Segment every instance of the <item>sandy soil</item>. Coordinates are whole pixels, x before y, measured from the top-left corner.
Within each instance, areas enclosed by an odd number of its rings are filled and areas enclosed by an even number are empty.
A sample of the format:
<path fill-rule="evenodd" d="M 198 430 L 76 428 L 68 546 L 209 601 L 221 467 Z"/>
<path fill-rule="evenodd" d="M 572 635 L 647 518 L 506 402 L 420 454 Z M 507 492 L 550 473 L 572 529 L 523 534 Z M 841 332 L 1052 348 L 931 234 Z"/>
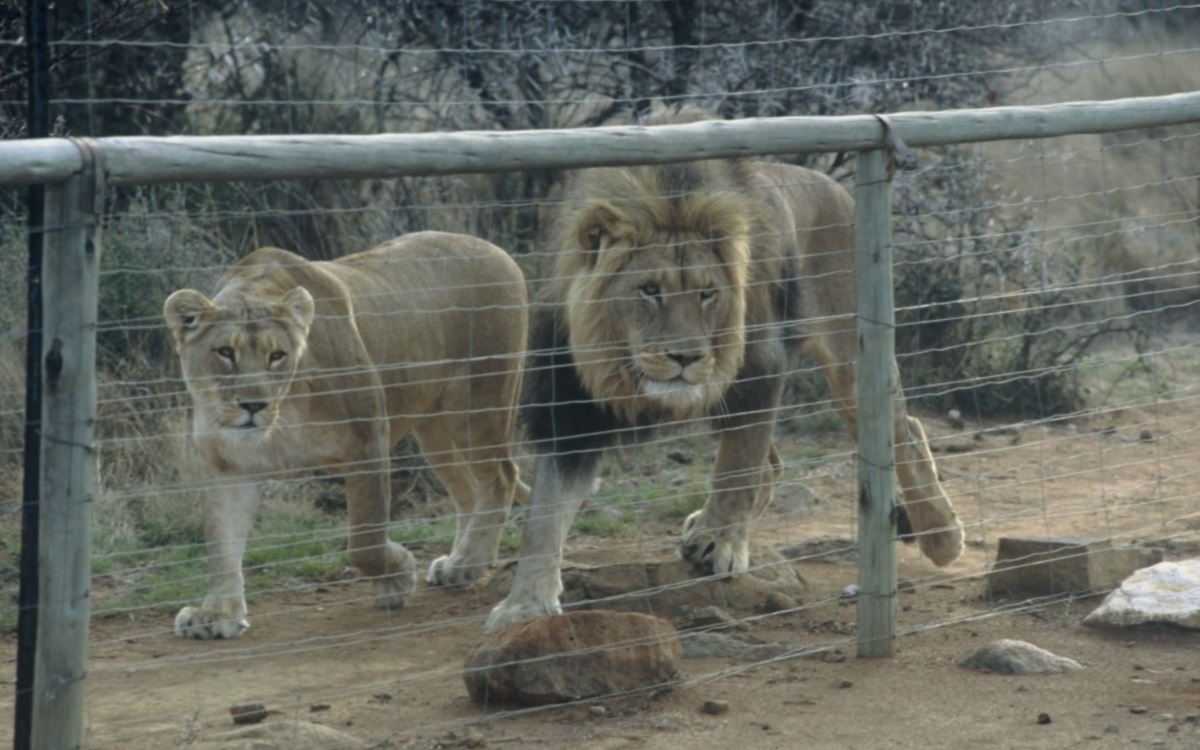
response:
<path fill-rule="evenodd" d="M 1082 627 L 1079 620 L 1101 600 L 1097 597 L 1041 602 L 988 597 L 985 576 L 1000 537 L 1008 535 L 1094 537 L 1156 543 L 1172 560 L 1200 554 L 1194 434 L 1198 421 L 1177 403 L 1161 410 L 1125 411 L 1089 424 L 980 430 L 927 419 L 945 482 L 969 528 L 967 553 L 948 569 L 934 569 L 910 546 L 900 548 L 900 576 L 916 585 L 901 597 L 899 652 L 892 658 L 864 659 L 854 656 L 854 607 L 838 596 L 857 576 L 852 562 L 805 561 L 794 564 L 808 584 L 805 606 L 796 612 L 755 620 L 739 634 L 764 641 L 827 645 L 846 656 L 747 663 L 722 659 L 684 660 L 688 681 L 666 694 L 518 712 L 470 704 L 459 671 L 464 657 L 482 638 L 482 620 L 504 586 L 482 584 L 469 591 L 422 590 L 402 612 L 386 613 L 371 606 L 368 586 L 356 580 L 296 588 L 292 593 L 252 601 L 253 628 L 234 642 L 183 642 L 171 636 L 168 611 L 97 620 L 93 625 L 89 681 L 88 748 L 133 750 L 188 747 L 233 728 L 229 707 L 259 701 L 271 711 L 267 723 L 312 722 L 340 730 L 374 747 L 421 748 L 488 747 L 684 748 L 699 745 L 745 748 L 1036 748 L 1148 746 L 1178 749 L 1200 747 L 1200 636 L 1158 627 L 1112 633 Z M 825 447 L 842 452 L 813 464 L 791 464 L 776 506 L 758 526 L 759 541 L 782 547 L 813 536 L 852 533 L 853 465 L 847 440 L 830 435 Z M 970 649 L 997 638 L 1020 638 L 1086 665 L 1083 671 L 1067 675 L 1015 677 L 967 671 L 954 662 Z M 664 522 L 639 524 L 620 540 L 584 536 L 572 541 L 571 561 L 594 564 L 667 554 L 675 530 Z M 648 457 L 638 473 L 671 475 L 668 460 Z M 709 700 L 726 701 L 729 711 L 715 716 L 701 711 Z M 800 440 L 782 430 L 785 456 Z M 0 703 L 12 706 L 11 679 L 0 693 Z"/>

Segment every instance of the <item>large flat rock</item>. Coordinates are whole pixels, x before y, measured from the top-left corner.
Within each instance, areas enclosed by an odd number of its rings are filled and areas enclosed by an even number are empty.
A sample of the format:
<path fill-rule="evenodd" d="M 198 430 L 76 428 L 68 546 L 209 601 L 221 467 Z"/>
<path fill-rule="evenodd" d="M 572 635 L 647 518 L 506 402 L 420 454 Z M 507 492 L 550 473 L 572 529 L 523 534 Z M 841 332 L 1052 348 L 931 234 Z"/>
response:
<path fill-rule="evenodd" d="M 756 545 L 751 549 L 751 571 L 740 575 L 723 577 L 705 576 L 689 563 L 677 558 L 636 561 L 600 566 L 574 566 L 563 569 L 564 606 L 630 611 L 669 617 L 682 607 L 698 608 L 713 605 L 723 609 L 748 611 L 762 604 L 770 593 L 782 593 L 800 601 L 805 593 L 805 583 L 787 558 L 769 547 Z"/>
<path fill-rule="evenodd" d="M 1084 619 L 1084 625 L 1125 627 L 1156 623 L 1163 623 L 1191 629 L 1200 629 L 1200 558 L 1176 562 L 1163 562 L 1138 571 L 1124 581 L 1108 595 L 1102 604 Z"/>

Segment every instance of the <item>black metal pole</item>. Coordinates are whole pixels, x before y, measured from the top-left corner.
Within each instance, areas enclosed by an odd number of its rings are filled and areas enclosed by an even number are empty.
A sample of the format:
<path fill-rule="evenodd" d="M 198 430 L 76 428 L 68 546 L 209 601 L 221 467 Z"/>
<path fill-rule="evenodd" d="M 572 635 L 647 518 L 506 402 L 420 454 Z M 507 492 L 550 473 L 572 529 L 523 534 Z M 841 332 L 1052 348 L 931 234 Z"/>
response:
<path fill-rule="evenodd" d="M 39 574 L 38 567 L 40 520 L 39 516 L 40 478 L 41 361 L 43 317 L 42 298 L 42 239 L 44 231 L 44 189 L 38 184 L 28 190 L 28 236 L 26 374 L 23 493 L 20 564 L 17 667 L 14 721 L 14 750 L 31 749 L 36 646 L 39 604 Z M 31 138 L 47 137 L 50 132 L 49 103 L 49 23 L 46 0 L 26 0 L 27 78 L 28 94 L 27 135 Z"/>

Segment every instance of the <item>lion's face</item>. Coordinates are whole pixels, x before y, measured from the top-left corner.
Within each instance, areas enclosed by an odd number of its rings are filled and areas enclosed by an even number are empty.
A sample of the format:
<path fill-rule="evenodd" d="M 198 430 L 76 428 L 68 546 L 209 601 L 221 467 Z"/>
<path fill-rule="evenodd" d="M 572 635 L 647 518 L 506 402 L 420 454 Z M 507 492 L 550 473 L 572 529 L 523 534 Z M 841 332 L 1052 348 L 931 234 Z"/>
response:
<path fill-rule="evenodd" d="M 567 255 L 567 319 L 575 367 L 592 395 L 628 418 L 649 414 L 680 418 L 698 415 L 721 399 L 743 361 L 747 251 L 744 221 L 726 211 L 690 204 L 684 221 L 675 213 L 634 215 L 607 205 L 594 205 L 585 213 L 575 250 Z"/>
<path fill-rule="evenodd" d="M 226 304 L 216 302 L 193 290 L 180 290 L 171 295 L 165 303 L 164 312 L 176 350 L 181 360 L 183 376 L 194 402 L 196 435 L 212 434 L 224 440 L 263 440 L 279 422 L 280 404 L 289 392 L 305 347 L 314 312 L 313 298 L 304 288 L 295 288 L 276 300 L 244 299 Z"/>

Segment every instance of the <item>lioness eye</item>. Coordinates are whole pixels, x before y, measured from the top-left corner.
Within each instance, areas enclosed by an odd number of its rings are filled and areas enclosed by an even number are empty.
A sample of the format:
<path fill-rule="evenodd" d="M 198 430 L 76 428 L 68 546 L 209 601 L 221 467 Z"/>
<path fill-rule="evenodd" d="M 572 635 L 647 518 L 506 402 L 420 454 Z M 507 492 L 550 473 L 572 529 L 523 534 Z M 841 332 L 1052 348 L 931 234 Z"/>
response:
<path fill-rule="evenodd" d="M 287 357 L 286 352 L 278 350 L 271 352 L 268 356 L 269 364 L 276 364 L 282 361 Z"/>
<path fill-rule="evenodd" d="M 232 347 L 227 346 L 223 346 L 216 349 L 215 352 L 221 358 L 231 362 L 235 361 L 235 352 Z"/>
<path fill-rule="evenodd" d="M 653 282 L 648 282 L 639 286 L 639 291 L 644 295 L 650 297 L 657 297 L 660 293 L 660 288 L 658 284 Z"/>
<path fill-rule="evenodd" d="M 708 302 L 714 299 L 717 295 L 717 290 L 714 288 L 708 288 L 700 291 L 700 298 L 703 303 Z"/>

